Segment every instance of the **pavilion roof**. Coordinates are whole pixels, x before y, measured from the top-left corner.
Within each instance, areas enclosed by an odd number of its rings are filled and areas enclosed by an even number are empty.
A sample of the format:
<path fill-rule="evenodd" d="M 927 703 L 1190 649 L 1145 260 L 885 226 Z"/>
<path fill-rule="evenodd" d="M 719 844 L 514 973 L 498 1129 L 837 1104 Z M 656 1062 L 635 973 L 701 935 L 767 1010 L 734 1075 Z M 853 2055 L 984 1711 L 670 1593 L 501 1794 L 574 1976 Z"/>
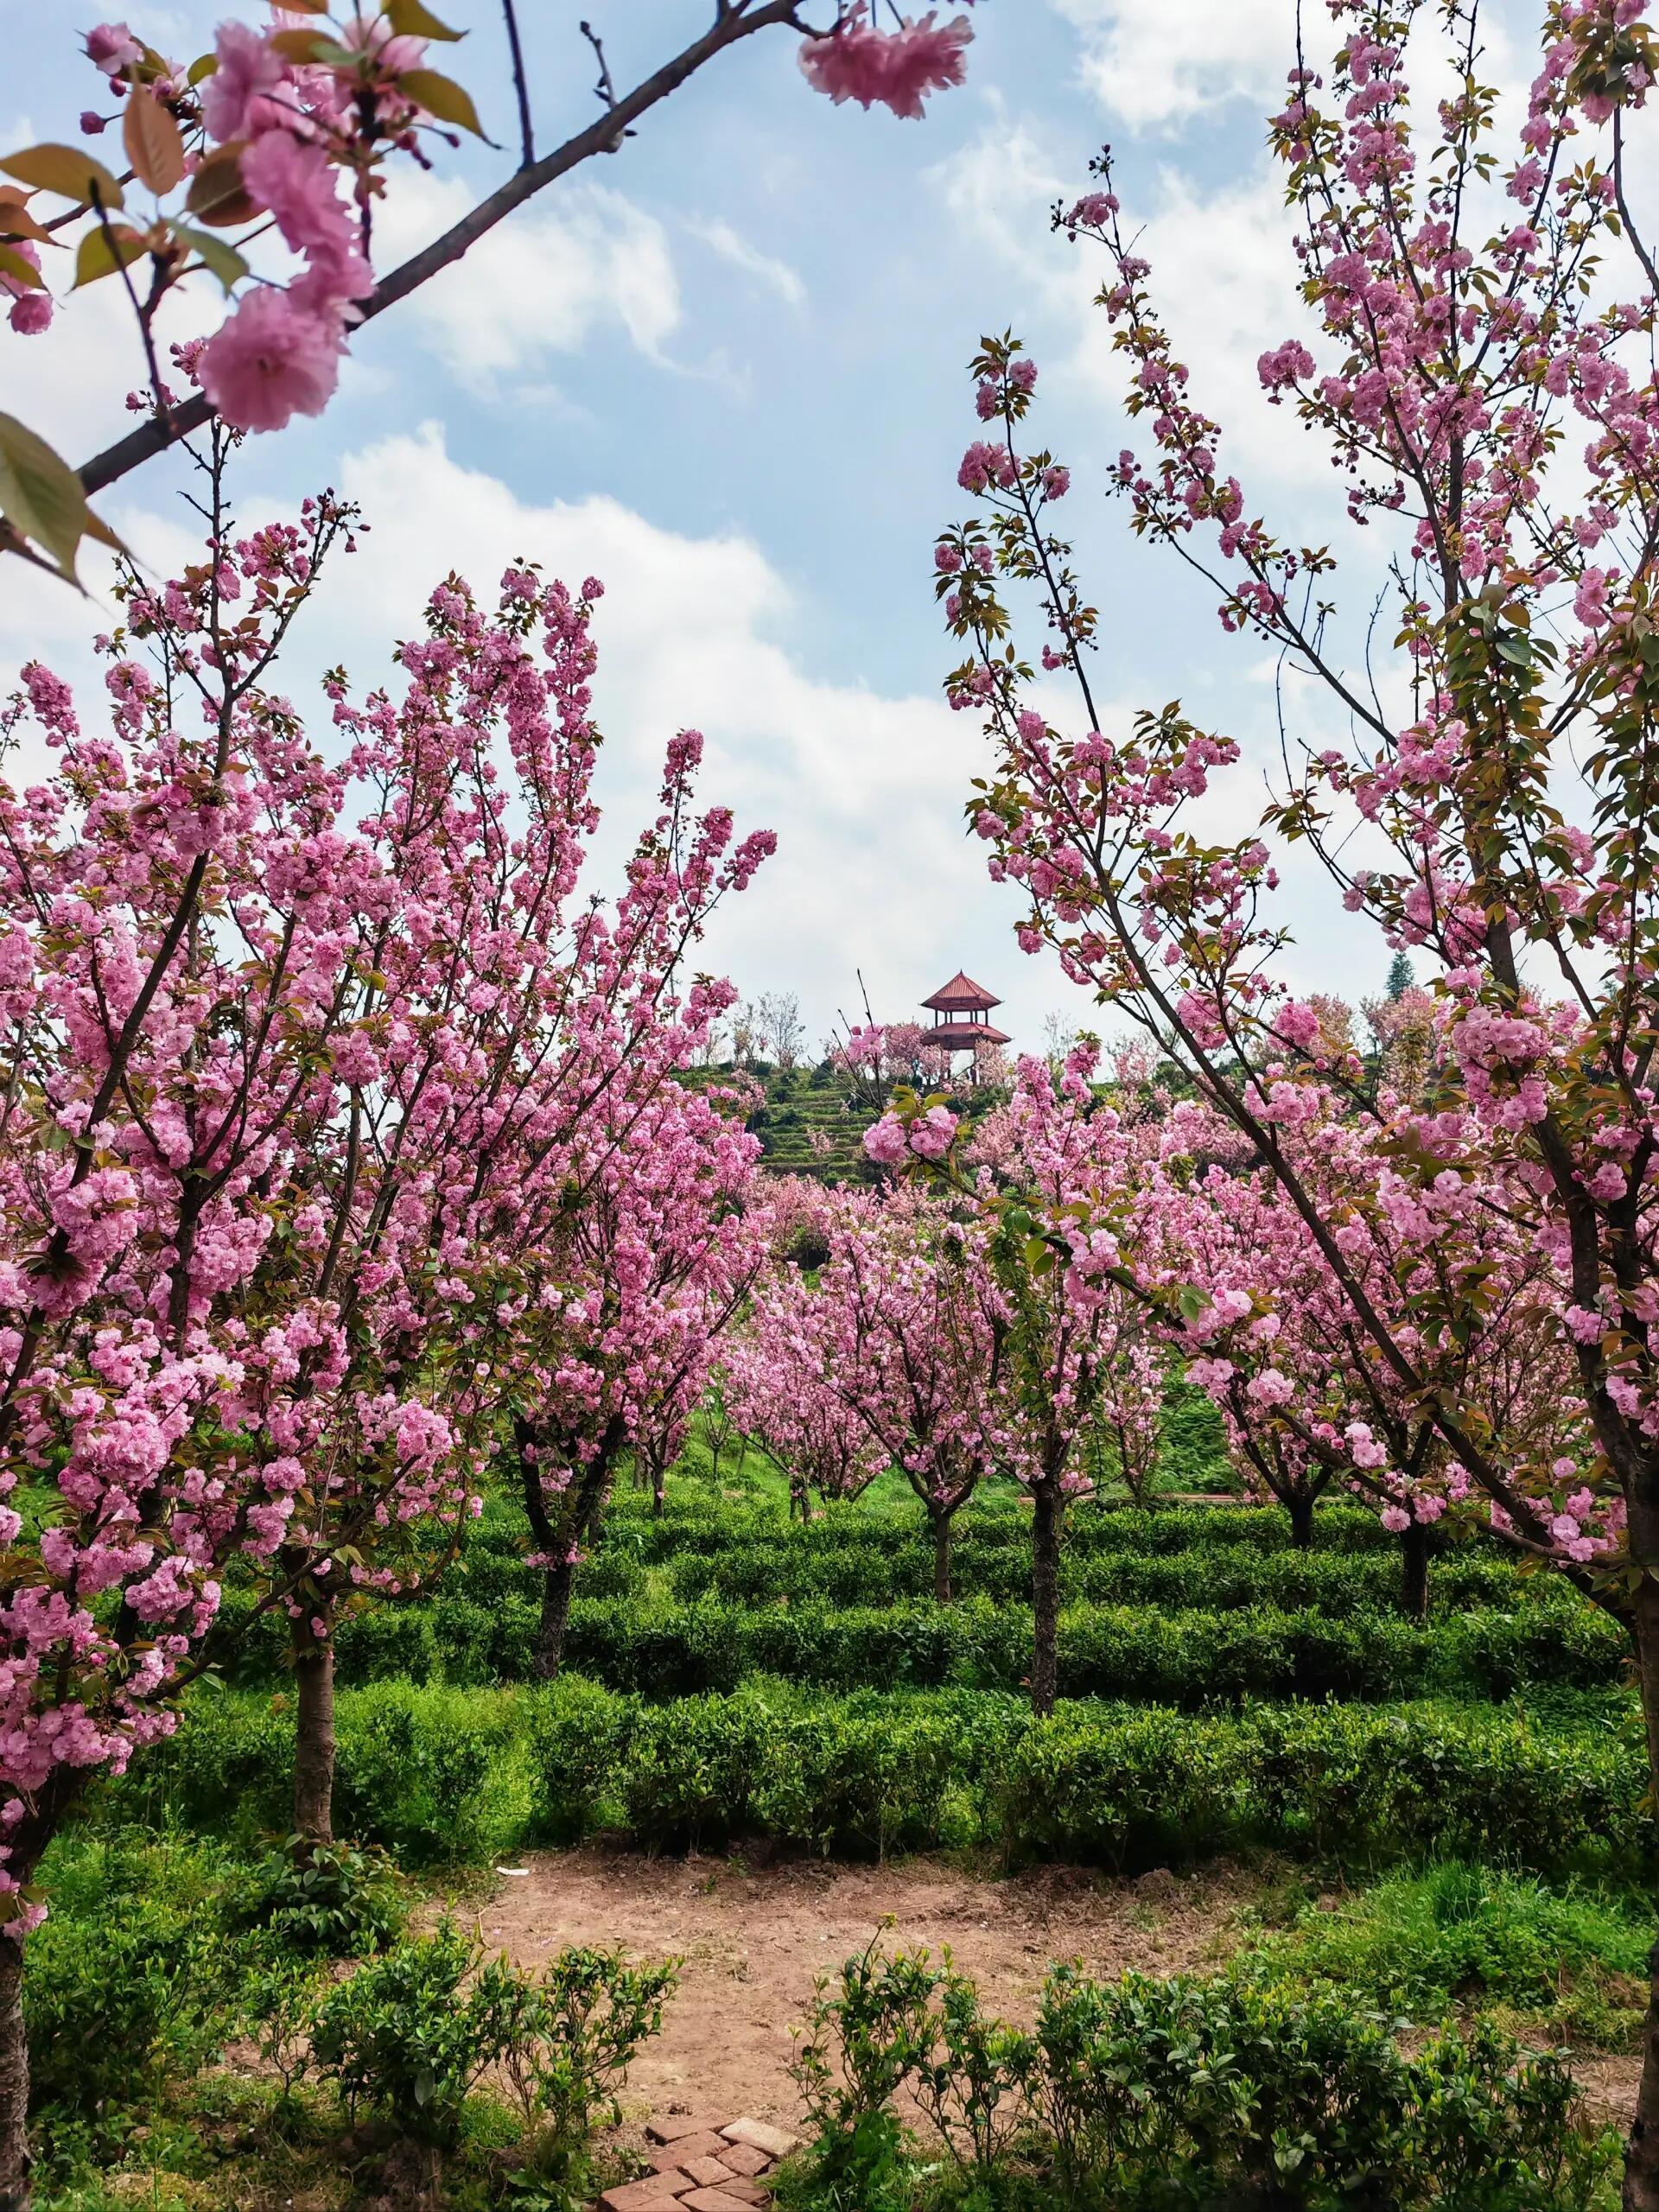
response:
<path fill-rule="evenodd" d="M 1011 1041 L 1009 1034 L 989 1024 L 947 1021 L 923 1033 L 925 1044 L 950 1046 L 988 1044 L 1003 1045 Z"/>
<path fill-rule="evenodd" d="M 961 1007 L 987 1009 L 1001 1003 L 1000 999 L 967 976 L 963 971 L 958 970 L 944 985 L 921 1003 L 929 1009 L 947 1012 Z"/>

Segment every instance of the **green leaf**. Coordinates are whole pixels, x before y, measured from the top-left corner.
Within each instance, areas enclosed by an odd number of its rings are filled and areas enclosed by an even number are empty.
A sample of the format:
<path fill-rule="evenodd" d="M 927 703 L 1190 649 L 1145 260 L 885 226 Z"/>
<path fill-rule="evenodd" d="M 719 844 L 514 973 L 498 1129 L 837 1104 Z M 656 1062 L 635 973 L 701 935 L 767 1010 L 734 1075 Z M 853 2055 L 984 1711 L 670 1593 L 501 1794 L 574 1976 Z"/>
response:
<path fill-rule="evenodd" d="M 15 417 L 0 413 L 0 511 L 19 532 L 41 547 L 53 558 L 64 579 L 75 582 L 74 563 L 80 538 L 90 532 L 109 543 L 119 544 L 90 512 L 78 474 L 48 443 Z"/>
<path fill-rule="evenodd" d="M 218 277 L 228 295 L 238 281 L 249 275 L 249 264 L 233 247 L 209 232 L 176 223 L 173 227 L 175 235 L 192 248 L 212 273 Z"/>
<path fill-rule="evenodd" d="M 1196 1321 L 1211 1306 L 1212 1301 L 1206 1292 L 1190 1283 L 1182 1287 L 1178 1294 L 1177 1305 L 1183 1319 L 1190 1324 Z"/>
<path fill-rule="evenodd" d="M 187 73 L 187 80 L 193 87 L 198 86 L 216 72 L 219 67 L 217 53 L 208 53 L 199 57 L 190 66 Z"/>
<path fill-rule="evenodd" d="M 284 59 L 298 65 L 304 66 L 323 59 L 324 50 L 335 43 L 324 30 L 302 28 L 278 30 L 270 37 L 270 46 Z"/>
<path fill-rule="evenodd" d="M 141 257 L 147 250 L 142 236 L 124 226 L 107 230 L 102 226 L 87 232 L 79 242 L 76 257 L 76 289 L 81 289 Z"/>
<path fill-rule="evenodd" d="M 44 289 L 44 281 L 41 275 L 21 254 L 4 244 L 0 244 L 0 275 L 25 289 Z"/>
<path fill-rule="evenodd" d="M 77 148 L 48 143 L 0 159 L 0 168 L 25 184 L 84 205 L 91 205 L 95 191 L 105 209 L 120 208 L 124 204 L 121 185 L 106 168 Z"/>
<path fill-rule="evenodd" d="M 402 72 L 397 80 L 399 90 L 437 121 L 454 124 L 482 138 L 486 137 L 470 95 L 453 80 L 435 72 L 425 70 Z"/>
<path fill-rule="evenodd" d="M 402 35 L 419 36 L 439 42 L 457 42 L 467 34 L 452 29 L 431 13 L 423 3 L 423 0 L 385 0 L 384 13 L 394 33 Z"/>

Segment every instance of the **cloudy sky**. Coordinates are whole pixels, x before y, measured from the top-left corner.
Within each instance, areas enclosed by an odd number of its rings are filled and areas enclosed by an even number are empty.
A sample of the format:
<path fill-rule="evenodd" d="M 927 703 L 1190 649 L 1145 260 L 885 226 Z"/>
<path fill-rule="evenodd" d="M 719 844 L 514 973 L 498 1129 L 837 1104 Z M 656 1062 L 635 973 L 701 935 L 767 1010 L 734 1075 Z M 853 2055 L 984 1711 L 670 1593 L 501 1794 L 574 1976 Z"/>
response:
<path fill-rule="evenodd" d="M 1131 540 L 1101 487 L 1125 435 L 1119 373 L 1092 298 L 1101 264 L 1049 235 L 1048 206 L 1085 188 L 1089 156 L 1110 140 L 1200 404 L 1237 431 L 1230 456 L 1250 499 L 1311 537 L 1333 498 L 1330 468 L 1255 390 L 1255 356 L 1298 328 L 1288 219 L 1263 152 L 1263 118 L 1289 62 L 1294 0 L 984 0 L 965 88 L 936 99 L 925 124 L 833 106 L 804 86 L 786 30 L 724 55 L 651 117 L 626 148 L 550 188 L 443 277 L 363 333 L 327 416 L 245 448 L 238 496 L 249 522 L 328 483 L 361 501 L 372 532 L 295 638 L 286 688 L 303 706 L 319 669 L 342 659 L 362 684 L 385 675 L 390 644 L 415 627 L 425 590 L 453 566 L 485 590 L 515 556 L 608 586 L 599 623 L 606 862 L 647 812 L 664 741 L 684 724 L 707 733 L 706 793 L 779 834 L 779 857 L 717 923 L 708 956 L 747 992 L 798 990 L 815 1041 L 866 982 L 878 1014 L 901 1019 L 959 964 L 1001 995 L 1017 1039 L 1036 1044 L 1051 1010 L 1088 1021 L 1090 1008 L 1048 963 L 1017 952 L 1014 896 L 989 884 L 961 813 L 982 741 L 939 696 L 954 652 L 931 600 L 931 544 L 965 505 L 954 471 L 975 426 L 964 365 L 981 332 L 1014 328 L 1041 364 L 1046 439 L 1074 468 L 1070 520 L 1105 626 L 1096 687 L 1117 717 L 1180 695 L 1195 717 L 1244 737 L 1248 756 L 1217 805 L 1241 826 L 1259 813 L 1271 751 L 1272 671 L 1171 562 Z M 0 338 L 0 402 L 79 460 L 124 427 L 118 396 L 141 372 L 113 283 L 74 302 L 46 339 Z M 594 67 L 576 22 L 586 7 L 620 85 L 632 84 L 702 27 L 709 0 L 522 0 L 543 147 L 589 119 Z M 6 0 L 10 69 L 0 136 L 11 147 L 68 135 L 98 81 L 76 53 L 79 11 Z M 1296 981 L 1359 996 L 1381 982 L 1387 950 L 1294 873 L 1285 894 Z M 77 668 L 98 612 L 11 566 L 0 601 L 0 681 L 30 652 Z M 376 258 L 385 267 L 440 228 L 509 165 L 507 153 L 471 149 L 432 178 L 399 174 Z M 138 555 L 162 569 L 190 547 L 170 461 L 126 480 L 102 504 Z M 514 124 L 494 0 L 449 0 L 439 11 L 473 32 L 453 61 L 505 149 Z M 175 55 L 202 51 L 224 5 L 131 1 L 133 29 Z M 195 293 L 175 336 L 213 318 L 208 296 Z M 1526 61 L 1497 39 L 1491 67 L 1507 77 Z M 1328 742 L 1310 702 L 1300 734 Z"/>

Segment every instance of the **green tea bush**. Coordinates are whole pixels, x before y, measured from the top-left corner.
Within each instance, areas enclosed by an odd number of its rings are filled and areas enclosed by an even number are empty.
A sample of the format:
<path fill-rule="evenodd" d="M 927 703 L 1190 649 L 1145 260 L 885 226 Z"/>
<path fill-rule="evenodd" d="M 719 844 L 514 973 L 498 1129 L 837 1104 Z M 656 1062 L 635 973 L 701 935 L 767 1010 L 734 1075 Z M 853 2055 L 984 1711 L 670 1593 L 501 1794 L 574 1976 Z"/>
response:
<path fill-rule="evenodd" d="M 439 2148 L 454 2147 L 467 2097 L 486 2072 L 502 2063 L 512 2046 L 530 2031 L 526 1980 L 503 1958 L 488 1960 L 447 1919 L 431 1935 L 404 1942 L 327 1993 L 314 2017 L 311 2041 L 315 2067 L 334 2080 L 352 2117 L 363 2108 L 385 2119 L 400 2138 Z"/>
<path fill-rule="evenodd" d="M 405 1941 L 327 1992 L 316 2008 L 311 2027 L 311 2057 L 318 2070 L 334 2078 L 350 2113 L 366 2110 L 388 2122 L 396 2137 L 442 2152 L 457 2145 L 469 2096 L 486 2075 L 493 2074 L 516 2107 L 525 2133 L 525 2179 L 557 2186 L 562 2202 L 586 2193 L 588 2145 L 597 2126 L 620 2118 L 616 2093 L 641 2042 L 659 2030 L 664 2003 L 677 1982 L 677 1960 L 631 1967 L 618 1952 L 570 1948 L 556 1956 L 539 1975 L 484 1952 L 446 1918 L 431 1935 Z"/>
<path fill-rule="evenodd" d="M 1058 1634 L 1060 1695 L 1116 1698 L 1198 1708 L 1255 1697 L 1390 1700 L 1429 1691 L 1499 1699 L 1537 1687 L 1599 1689 L 1623 1679 L 1629 1643 L 1617 1624 L 1592 1608 L 1476 1608 L 1420 1624 L 1370 1605 L 1343 1612 L 1261 1605 L 1177 1610 L 1078 1602 L 1063 1611 Z M 1031 1664 L 1031 1616 L 1026 1603 L 969 1597 L 942 1607 L 930 1599 L 899 1599 L 881 1605 L 835 1606 L 816 1599 L 764 1606 L 708 1595 L 698 1599 L 576 1598 L 569 1615 L 565 1663 L 609 1687 L 661 1698 L 731 1690 L 755 1673 L 844 1692 L 876 1681 L 893 1687 L 1020 1689 Z M 343 1680 L 402 1679 L 472 1686 L 531 1679 L 538 1614 L 527 1602 L 508 1600 L 494 1609 L 443 1595 L 429 1606 L 417 1652 L 406 1637 L 384 1645 L 353 1638 L 377 1617 L 346 1624 L 338 1641 Z M 245 1648 L 236 1678 L 280 1681 L 280 1654 L 259 1655 Z"/>
<path fill-rule="evenodd" d="M 322 1843 L 295 1834 L 269 1850 L 250 1871 L 240 1890 L 238 1914 L 245 1926 L 264 1931 L 284 1951 L 302 1958 L 361 1956 L 380 1950 L 404 1931 L 410 1909 L 405 1883 L 385 1852 L 344 1842 Z"/>
<path fill-rule="evenodd" d="M 1255 1605 L 1347 1611 L 1363 1606 L 1399 1610 L 1399 1560 L 1385 1552 L 1259 1551 L 1246 1545 L 1198 1545 L 1167 1554 L 1069 1543 L 1062 1559 L 1061 1589 L 1066 1601 L 1154 1606 L 1166 1610 L 1234 1608 Z M 932 1554 L 913 1531 L 907 1545 L 852 1543 L 812 1548 L 798 1539 L 772 1538 L 677 1558 L 667 1567 L 676 1597 L 689 1601 L 706 1595 L 753 1605 L 815 1599 L 832 1606 L 878 1605 L 931 1592 Z M 1541 1603 L 1554 1612 L 1583 1602 L 1569 1592 L 1566 1601 L 1540 1578 L 1524 1583 L 1508 1560 L 1471 1548 L 1436 1560 L 1430 1576 L 1431 1608 L 1444 1612 L 1473 1605 Z M 1008 1541 L 981 1542 L 971 1522 L 964 1523 L 953 1550 L 953 1585 L 958 1596 L 1019 1601 L 1029 1594 L 1029 1547 Z M 600 1596 L 583 1569 L 582 1595 Z"/>
<path fill-rule="evenodd" d="M 1343 1615 L 1262 1606 L 1164 1613 L 1149 1608 L 1081 1605 L 1063 1611 L 1058 1646 L 1061 1697 L 1118 1698 L 1196 1708 L 1254 1697 L 1394 1700 L 1427 1689 L 1501 1698 L 1535 1682 L 1592 1689 L 1618 1682 L 1624 1673 L 1629 1641 L 1616 1623 L 1586 1605 L 1561 1616 L 1481 1609 L 1419 1626 L 1396 1613 L 1366 1609 Z M 749 1675 L 772 1674 L 800 1684 L 847 1692 L 867 1683 L 1019 1690 L 1031 1665 L 1032 1630 L 1029 1607 L 967 1598 L 946 1607 L 928 1600 L 899 1600 L 885 1606 L 836 1608 L 817 1602 L 752 1609 L 709 1600 L 683 1605 L 576 1599 L 571 1610 L 567 1650 L 571 1667 L 612 1687 L 662 1697 L 733 1689 Z"/>
<path fill-rule="evenodd" d="M 98 2124 L 151 2095 L 168 2075 L 194 2072 L 225 2037 L 241 1990 L 247 1960 L 228 1936 L 222 1905 L 234 1863 L 213 1844 L 121 1831 L 102 1838 L 72 1833 L 54 1842 L 41 1873 L 53 1900 L 48 1917 L 29 1938 L 23 2003 L 31 2056 L 31 2109 L 53 2115 L 40 2130 L 44 2137 L 67 2133 L 76 2121 Z"/>
<path fill-rule="evenodd" d="M 1063 1967 L 1050 1972 L 1033 2033 L 1017 2033 L 984 2014 L 970 1981 L 918 1952 L 886 1957 L 874 1945 L 821 1988 L 795 2070 L 817 2139 L 788 2201 L 798 2205 L 940 2204 L 1086 2206 L 1096 2212 L 1176 2211 L 1369 2212 L 1585 2212 L 1610 2176 L 1616 2146 L 1584 2133 L 1574 2086 L 1559 2054 L 1528 2058 L 1491 2023 L 1442 2031 L 1407 2056 L 1385 2022 L 1333 1994 L 1299 1999 L 1227 1979 L 1093 1982 Z M 907 2094 L 932 2122 L 945 2154 L 906 2151 L 894 2107 Z"/>
<path fill-rule="evenodd" d="M 1076 1700 L 1040 1721 L 1017 1694 L 963 1690 L 821 1696 L 759 1677 L 734 1693 L 651 1702 L 571 1677 L 550 1686 L 490 1692 L 380 1683 L 339 1697 L 337 1805 L 343 1830 L 429 1861 L 489 1859 L 524 1842 L 617 1830 L 651 1847 L 709 1846 L 760 1834 L 798 1847 L 854 1855 L 973 1843 L 997 1847 L 1010 1861 L 1067 1859 L 1120 1869 L 1190 1861 L 1211 1852 L 1260 1846 L 1361 1862 L 1459 1851 L 1546 1872 L 1643 1861 L 1654 1844 L 1638 1722 L 1624 1712 L 1545 1728 L 1515 1709 L 1429 1702 L 1387 1707 L 1250 1704 L 1223 1715 Z M 159 1789 L 183 1817 L 213 1829 L 245 1790 L 236 1821 L 283 1806 L 292 1755 L 291 1717 L 249 1695 L 224 1695 L 188 1708 L 178 1734 L 148 1761 L 149 1784 L 111 1784 L 104 1802 L 118 1815 Z"/>

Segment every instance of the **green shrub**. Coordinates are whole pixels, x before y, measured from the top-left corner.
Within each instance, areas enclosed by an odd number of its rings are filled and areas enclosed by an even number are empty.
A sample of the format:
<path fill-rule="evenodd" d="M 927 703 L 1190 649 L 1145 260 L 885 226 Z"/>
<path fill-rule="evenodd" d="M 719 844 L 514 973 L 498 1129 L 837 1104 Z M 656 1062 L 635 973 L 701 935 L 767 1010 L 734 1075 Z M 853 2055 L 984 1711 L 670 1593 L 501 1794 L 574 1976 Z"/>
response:
<path fill-rule="evenodd" d="M 640 2042 L 660 2029 L 663 2003 L 676 1984 L 678 1961 L 630 1967 L 618 1952 L 575 1948 L 563 1952 L 537 1976 L 502 1957 L 488 1958 L 447 1918 L 432 1935 L 403 1942 L 326 1993 L 314 2015 L 310 2048 L 316 2067 L 334 2078 L 351 2113 L 365 2107 L 389 2121 L 397 2136 L 444 2152 L 457 2144 L 468 2096 L 486 2073 L 495 2072 L 516 2106 L 525 2131 L 525 2178 L 557 2185 L 573 2204 L 588 2181 L 588 2149 L 596 2126 L 620 2119 L 616 2094 Z"/>
<path fill-rule="evenodd" d="M 334 1801 L 336 1823 L 344 1833 L 381 1843 L 407 1864 L 486 1860 L 512 1846 L 524 1833 L 531 1810 L 531 1776 L 524 1754 L 523 1719 L 513 1692 L 454 1689 L 390 1681 L 372 1684 L 338 1700 L 339 1762 Z"/>
<path fill-rule="evenodd" d="M 334 2078 L 353 2118 L 363 2107 L 387 2120 L 400 2137 L 442 2149 L 457 2141 L 465 2101 L 478 2082 L 528 2031 L 525 1980 L 504 1958 L 489 1961 L 447 1919 L 429 1936 L 404 1942 L 329 1991 L 315 2012 L 311 2044 L 316 2067 Z"/>
<path fill-rule="evenodd" d="M 41 2134 L 54 2135 L 74 2118 L 99 2123 L 152 2095 L 166 2076 L 193 2072 L 225 2037 L 240 1992 L 246 1961 L 227 1935 L 221 1908 L 232 1863 L 212 1844 L 119 1833 L 101 1839 L 73 1833 L 54 1842 L 40 1876 L 52 1899 L 48 1917 L 29 1939 L 24 2005 L 31 2063 L 31 2107 L 55 2115 Z"/>
<path fill-rule="evenodd" d="M 247 1926 L 264 1930 L 283 1949 L 297 1956 L 342 1957 L 367 1955 L 383 1948 L 402 1932 L 410 1914 L 405 1886 L 395 1866 L 382 1850 L 341 1842 L 324 1844 L 296 1834 L 272 1848 L 251 1870 L 240 1891 L 239 1916 Z"/>
<path fill-rule="evenodd" d="M 1611 2171 L 1615 2145 L 1582 2133 L 1573 2084 L 1557 2053 L 1529 2059 L 1491 2024 L 1440 2033 L 1408 2056 L 1384 2022 L 1333 1994 L 1300 2000 L 1224 1979 L 1090 1982 L 1066 1967 L 1051 1970 L 1033 2035 L 1016 2033 L 984 2014 L 970 1981 L 920 1953 L 883 1956 L 874 1945 L 821 1989 L 795 2071 L 817 2138 L 796 2204 L 944 2203 L 1088 2206 L 1102 2212 L 1583 2212 Z M 933 2122 L 948 2157 L 913 2155 L 906 2177 L 895 2102 L 907 2093 Z"/>

